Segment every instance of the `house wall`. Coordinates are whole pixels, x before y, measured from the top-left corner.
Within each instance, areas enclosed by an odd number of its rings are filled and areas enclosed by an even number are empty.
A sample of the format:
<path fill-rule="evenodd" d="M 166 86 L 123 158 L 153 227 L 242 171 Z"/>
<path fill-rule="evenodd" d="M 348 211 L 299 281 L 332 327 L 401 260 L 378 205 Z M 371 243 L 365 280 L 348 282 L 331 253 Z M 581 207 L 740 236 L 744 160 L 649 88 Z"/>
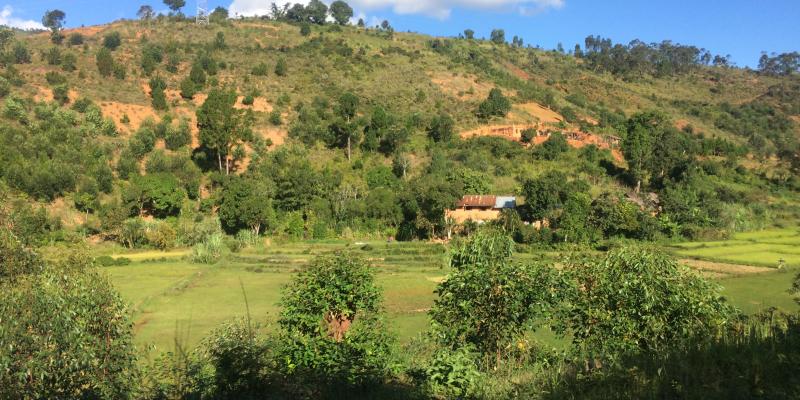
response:
<path fill-rule="evenodd" d="M 467 210 L 459 209 L 457 210 L 446 210 L 445 215 L 446 218 L 452 218 L 456 224 L 462 224 L 469 220 L 476 222 L 484 222 L 498 219 L 501 211 L 492 209 L 488 210 Z"/>

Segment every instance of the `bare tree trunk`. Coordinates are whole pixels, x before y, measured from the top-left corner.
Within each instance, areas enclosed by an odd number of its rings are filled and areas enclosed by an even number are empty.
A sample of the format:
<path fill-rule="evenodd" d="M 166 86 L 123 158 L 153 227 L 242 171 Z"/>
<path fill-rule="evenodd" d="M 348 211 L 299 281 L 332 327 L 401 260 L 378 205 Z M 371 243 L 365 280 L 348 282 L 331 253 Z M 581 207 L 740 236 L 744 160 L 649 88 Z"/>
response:
<path fill-rule="evenodd" d="M 221 155 L 218 151 L 218 162 L 220 173 L 222 170 L 222 164 Z"/>
<path fill-rule="evenodd" d="M 348 161 L 351 161 L 351 135 L 348 135 L 347 140 L 347 151 Z"/>

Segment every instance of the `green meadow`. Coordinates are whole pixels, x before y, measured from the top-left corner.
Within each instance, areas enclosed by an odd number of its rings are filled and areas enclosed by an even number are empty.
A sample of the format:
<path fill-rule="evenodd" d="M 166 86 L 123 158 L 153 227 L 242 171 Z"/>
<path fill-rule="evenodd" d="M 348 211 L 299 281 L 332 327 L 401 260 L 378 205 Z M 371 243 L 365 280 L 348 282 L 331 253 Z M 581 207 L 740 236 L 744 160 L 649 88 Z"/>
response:
<path fill-rule="evenodd" d="M 151 354 L 172 350 L 178 340 L 181 345 L 192 347 L 223 321 L 249 314 L 267 330 L 271 330 L 278 316 L 281 289 L 296 271 L 318 254 L 347 249 L 366 258 L 376 267 L 378 281 L 384 289 L 384 304 L 390 325 L 401 343 L 407 343 L 427 329 L 429 322 L 427 312 L 435 299 L 434 288 L 447 274 L 447 248 L 443 245 L 424 242 L 390 243 L 376 241 L 360 242 L 336 241 L 269 243 L 228 254 L 215 265 L 194 264 L 189 261 L 189 250 L 133 252 L 115 247 L 96 248 L 95 253 L 129 258 L 132 264 L 104 268 L 133 311 L 137 344 Z M 743 312 L 754 313 L 773 306 L 795 311 L 798 307 L 787 291 L 795 274 L 800 268 L 800 236 L 797 231 L 780 230 L 741 234 L 728 241 L 681 243 L 669 248 L 678 258 L 722 262 L 713 278 L 722 286 L 724 295 Z M 521 261 L 557 259 L 558 253 L 519 253 L 515 256 Z M 535 338 L 549 345 L 557 345 L 560 341 L 548 332 L 537 332 Z M 739 271 L 737 265 L 771 267 L 752 270 Z M 776 268 L 780 259 L 785 259 L 786 268 Z"/>

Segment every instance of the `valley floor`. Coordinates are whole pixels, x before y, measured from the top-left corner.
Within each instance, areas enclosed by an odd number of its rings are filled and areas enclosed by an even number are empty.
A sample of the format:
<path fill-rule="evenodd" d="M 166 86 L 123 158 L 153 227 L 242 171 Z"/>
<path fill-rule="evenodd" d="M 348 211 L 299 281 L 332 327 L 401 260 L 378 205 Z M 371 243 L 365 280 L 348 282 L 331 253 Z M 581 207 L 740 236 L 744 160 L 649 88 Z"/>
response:
<path fill-rule="evenodd" d="M 433 303 L 435 286 L 448 274 L 444 245 L 421 242 L 403 243 L 336 241 L 268 243 L 229 254 L 216 265 L 193 264 L 188 260 L 189 250 L 157 251 L 128 251 L 114 247 L 96 247 L 94 253 L 130 258 L 131 265 L 104 268 L 126 301 L 131 304 L 134 316 L 136 342 L 148 355 L 173 350 L 176 343 L 191 348 L 223 321 L 249 314 L 254 321 L 264 324 L 262 329 L 270 331 L 278 316 L 281 288 L 296 270 L 318 254 L 339 249 L 349 249 L 364 256 L 378 268 L 377 280 L 383 287 L 387 318 L 400 343 L 407 343 L 427 330 L 429 323 L 427 312 Z M 737 307 L 748 314 L 773 307 L 795 312 L 798 306 L 787 291 L 800 266 L 800 234 L 795 230 L 773 230 L 737 235 L 729 241 L 684 243 L 667 248 L 683 262 L 721 285 L 725 296 Z M 540 331 L 535 334 L 537 340 L 549 346 L 559 346 L 565 342 L 550 333 Z M 553 260 L 559 256 L 555 253 L 518 254 L 514 256 L 522 260 Z M 777 268 L 781 259 L 785 268 Z"/>

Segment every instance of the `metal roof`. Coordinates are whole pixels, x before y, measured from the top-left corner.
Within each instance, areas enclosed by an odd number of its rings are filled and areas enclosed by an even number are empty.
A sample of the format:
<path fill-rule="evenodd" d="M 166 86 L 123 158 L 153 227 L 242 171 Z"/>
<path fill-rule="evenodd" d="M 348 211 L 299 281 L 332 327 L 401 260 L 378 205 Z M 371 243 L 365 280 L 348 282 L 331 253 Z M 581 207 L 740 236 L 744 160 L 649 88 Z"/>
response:
<path fill-rule="evenodd" d="M 494 207 L 496 203 L 496 196 L 490 195 L 466 195 L 456 204 L 458 208 L 459 207 Z"/>

